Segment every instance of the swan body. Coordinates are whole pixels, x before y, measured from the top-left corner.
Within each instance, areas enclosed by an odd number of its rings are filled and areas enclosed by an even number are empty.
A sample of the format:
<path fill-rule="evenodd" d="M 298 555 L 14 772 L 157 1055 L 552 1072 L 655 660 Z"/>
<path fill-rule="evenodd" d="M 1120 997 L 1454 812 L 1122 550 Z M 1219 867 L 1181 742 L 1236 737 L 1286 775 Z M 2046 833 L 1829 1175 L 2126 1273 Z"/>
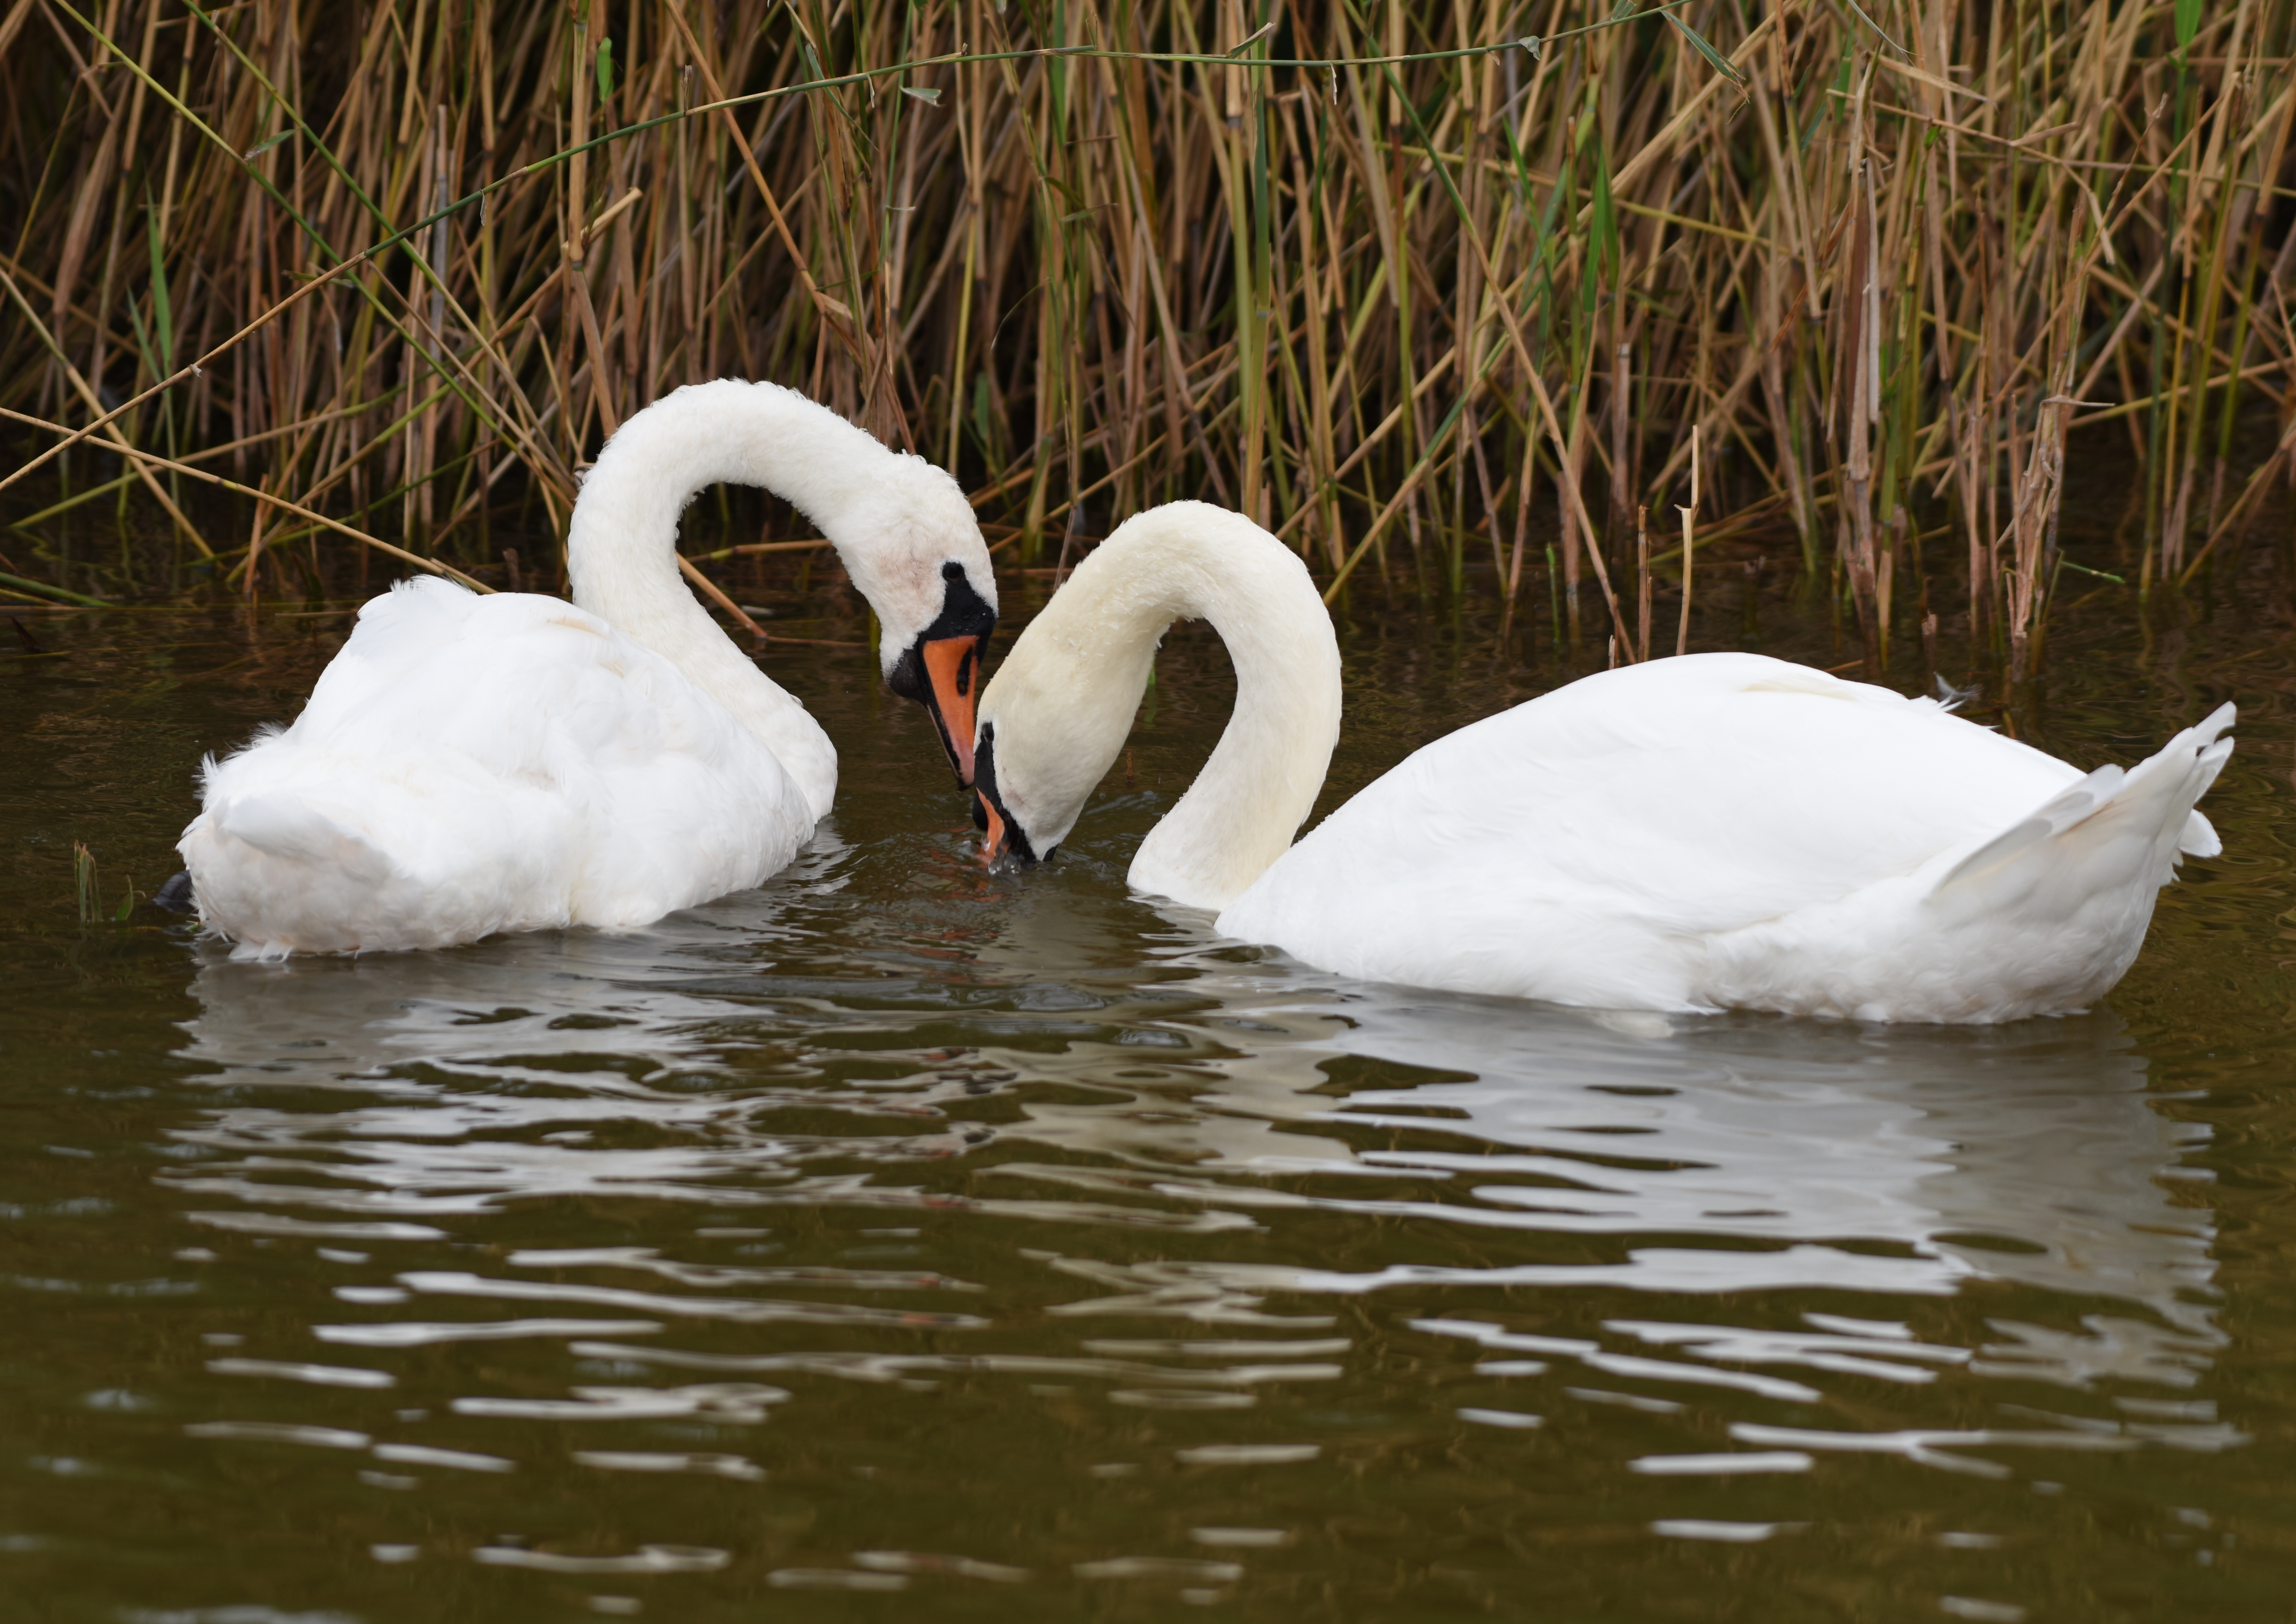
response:
<path fill-rule="evenodd" d="M 879 617 L 888 682 L 932 712 L 961 779 L 970 775 L 973 681 L 996 611 L 992 570 L 968 503 L 950 478 L 921 459 L 894 453 L 835 414 L 776 385 L 724 381 L 679 390 L 632 418 L 605 447 L 581 488 L 567 544 L 575 603 L 533 594 L 477 595 L 435 578 L 405 582 L 368 603 L 296 721 L 204 767 L 202 807 L 179 842 L 201 916 L 246 956 L 445 947 L 502 931 L 580 925 L 627 929 L 763 880 L 787 864 L 829 808 L 836 783 L 836 752 L 816 721 L 720 632 L 679 578 L 675 554 L 678 514 L 693 494 L 718 480 L 762 485 L 787 497 L 821 527 Z"/>
<path fill-rule="evenodd" d="M 2219 842 L 2195 805 L 2230 754 L 2228 704 L 2135 768 L 2079 769 L 1920 700 L 1759 655 L 1715 652 L 1625 668 L 1585 678 L 1428 744 L 1253 872 L 1203 865 L 1207 847 L 1262 850 L 1290 808 L 1275 810 L 1264 763 L 1215 757 L 1134 862 L 1134 886 L 1214 911 L 1223 934 L 1275 946 L 1315 966 L 1366 979 L 1602 1007 L 1690 1013 L 1737 1009 L 1865 1020 L 1983 1022 L 2080 1010 L 2112 987 L 2132 963 L 2178 855 L 2214 856 Z M 1027 737 L 1052 721 L 1039 696 L 1092 686 L 1067 650 L 1081 637 L 1134 634 L 1106 619 L 1060 616 L 1062 600 L 1104 556 L 1111 575 L 1179 581 L 1146 533 L 1128 547 L 1129 523 L 1093 555 L 1021 638 L 979 707 L 982 741 L 995 738 L 995 769 L 977 783 L 992 837 L 1016 852 L 1056 825 L 1062 835 L 1122 740 L 1063 738 L 1065 776 L 1049 797 Z M 1246 693 L 1250 644 L 1267 653 L 1311 642 L 1300 606 L 1261 593 L 1218 625 L 1238 665 L 1238 713 L 1257 703 L 1280 719 L 1283 701 Z M 1300 712 L 1304 731 L 1319 740 L 1337 701 L 1335 660 L 1325 695 Z M 1218 806 L 1267 811 L 1199 816 L 1191 806 L 1210 783 Z M 1078 607 L 1143 588 L 1096 580 Z M 1108 701 L 1070 697 L 1071 717 L 1114 712 Z M 1121 669 L 1121 655 L 1103 650 L 1096 671 Z"/>
<path fill-rule="evenodd" d="M 1735 1008 L 1885 1021 L 1996 1021 L 2084 1008 L 2120 980 L 2141 947 L 2156 897 L 2180 854 L 2215 855 L 2216 834 L 2194 807 L 2228 755 L 2229 706 L 2129 773 L 2110 766 L 2090 775 L 1920 700 L 1753 654 L 1716 653 L 1661 660 L 1596 675 L 1435 741 L 1347 803 L 1222 910 L 1223 932 L 1282 947 L 1310 964 L 1362 977 L 1603 1007 L 1692 1012 Z"/>

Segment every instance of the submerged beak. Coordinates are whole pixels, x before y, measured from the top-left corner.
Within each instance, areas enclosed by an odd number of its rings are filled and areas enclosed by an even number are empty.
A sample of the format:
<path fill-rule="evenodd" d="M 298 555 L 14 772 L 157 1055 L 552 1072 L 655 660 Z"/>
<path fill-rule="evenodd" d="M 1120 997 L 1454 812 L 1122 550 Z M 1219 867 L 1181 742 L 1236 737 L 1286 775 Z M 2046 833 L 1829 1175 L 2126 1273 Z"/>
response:
<path fill-rule="evenodd" d="M 1009 826 L 996 807 L 987 796 L 976 792 L 975 823 L 983 830 L 982 856 L 984 865 L 993 868 L 1007 857 L 1011 842 Z"/>
<path fill-rule="evenodd" d="M 961 784 L 969 787 L 974 783 L 973 736 L 980 669 L 985 638 L 969 635 L 939 638 L 923 643 L 918 650 L 925 678 L 924 702 L 936 721 L 944 746 Z"/>
<path fill-rule="evenodd" d="M 995 727 L 993 720 L 983 728 L 975 749 L 979 776 L 974 791 L 973 823 L 983 832 L 982 854 L 984 866 L 994 869 L 1033 866 L 1038 859 L 1025 829 L 1010 813 L 997 785 Z"/>

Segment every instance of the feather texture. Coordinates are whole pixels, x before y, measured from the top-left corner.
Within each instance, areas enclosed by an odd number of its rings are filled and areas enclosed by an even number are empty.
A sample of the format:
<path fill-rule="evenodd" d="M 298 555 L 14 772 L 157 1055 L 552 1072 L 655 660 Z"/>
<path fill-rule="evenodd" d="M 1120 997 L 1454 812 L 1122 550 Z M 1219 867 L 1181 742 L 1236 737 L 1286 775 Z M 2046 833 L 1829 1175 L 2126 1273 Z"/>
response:
<path fill-rule="evenodd" d="M 760 881 L 784 866 L 814 827 L 806 797 L 769 747 L 663 659 L 591 613 L 531 594 L 480 597 L 441 580 L 408 581 L 371 603 L 293 726 L 205 770 L 204 808 L 182 846 L 201 909 L 258 955 L 429 947 L 510 931 L 583 924 L 626 928 Z"/>
<path fill-rule="evenodd" d="M 1592 677 L 1434 742 L 1364 791 L 1292 849 L 1219 915 L 1223 932 L 1280 947 L 1316 965 L 1372 979 L 1605 1007 L 1703 1012 L 1729 1007 L 1878 1020 L 1997 1021 L 2080 1008 L 2114 984 L 2133 959 L 2178 850 L 2214 851 L 2215 833 L 2193 808 L 2228 754 L 2229 705 L 2127 775 L 2110 767 L 2091 775 L 1919 700 L 1752 654 L 1710 654 L 1652 662 Z"/>
<path fill-rule="evenodd" d="M 719 480 L 761 484 L 788 495 L 821 524 L 884 625 L 887 670 L 932 630 L 957 579 L 992 624 L 996 595 L 988 554 L 966 502 L 947 473 L 890 450 L 833 414 L 778 386 L 723 381 L 681 389 L 631 419 L 603 450 L 578 498 L 568 540 L 576 603 L 535 595 L 479 595 L 435 578 L 405 583 L 368 603 L 298 719 L 203 770 L 202 808 L 179 842 L 201 918 L 246 956 L 443 947 L 503 931 L 577 925 L 626 929 L 766 879 L 790 861 L 829 806 L 836 783 L 836 752 L 815 719 L 722 634 L 678 578 L 676 548 L 678 514 L 694 491 Z"/>

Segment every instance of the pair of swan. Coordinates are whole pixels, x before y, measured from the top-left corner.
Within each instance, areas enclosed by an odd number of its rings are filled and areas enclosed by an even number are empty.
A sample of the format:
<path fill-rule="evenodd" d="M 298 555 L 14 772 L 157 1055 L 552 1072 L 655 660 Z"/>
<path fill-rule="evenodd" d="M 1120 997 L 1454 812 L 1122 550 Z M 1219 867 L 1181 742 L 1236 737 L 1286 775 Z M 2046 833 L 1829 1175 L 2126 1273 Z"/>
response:
<path fill-rule="evenodd" d="M 1202 773 L 1143 843 L 1129 873 L 1135 889 L 1217 912 L 1219 930 L 1358 978 L 1607 1007 L 1983 1022 L 2078 1009 L 2112 987 L 2133 959 L 2178 853 L 2215 854 L 2216 835 L 2194 807 L 2231 750 L 2229 704 L 2134 770 L 2088 774 L 1917 701 L 1751 654 L 1684 657 L 1592 677 L 1426 746 L 1292 845 L 1322 784 L 1341 722 L 1340 661 L 1332 624 L 1299 558 L 1250 520 L 1200 503 L 1177 503 L 1130 519 L 1078 568 L 975 700 L 997 600 L 988 556 L 967 501 L 949 476 L 780 387 L 726 381 L 682 389 L 627 422 L 585 480 L 567 542 L 575 603 L 414 580 L 370 603 L 295 724 L 205 769 L 204 804 L 180 842 L 198 911 L 245 956 L 450 946 L 508 930 L 636 926 L 768 878 L 808 840 L 835 791 L 835 750 L 808 713 L 731 644 L 678 579 L 676 522 L 691 496 L 719 480 L 766 486 L 815 520 L 878 615 L 888 684 L 928 708 L 961 783 L 975 783 L 990 859 L 1049 857 L 1123 746 L 1164 629 L 1182 617 L 1211 620 L 1236 667 L 1235 712 Z"/>
<path fill-rule="evenodd" d="M 605 447 L 583 483 L 567 538 L 574 603 L 529 593 L 480 595 L 435 578 L 406 582 L 369 603 L 295 723 L 205 768 L 202 807 L 179 843 L 201 917 L 246 956 L 453 946 L 495 933 L 575 925 L 630 928 L 764 880 L 788 864 L 831 807 L 837 754 L 819 724 L 720 632 L 680 579 L 675 552 L 679 513 L 696 493 L 720 481 L 765 486 L 816 522 L 878 618 L 886 680 L 931 712 L 960 782 L 970 782 L 974 695 L 997 603 L 991 563 L 967 499 L 949 475 L 920 458 L 895 453 L 834 414 L 777 385 L 723 381 L 682 388 L 630 419 Z"/>
<path fill-rule="evenodd" d="M 1331 622 L 1300 558 L 1242 515 L 1183 502 L 1131 518 L 1085 560 L 1016 643 L 980 699 L 975 787 L 991 860 L 1048 857 L 1123 746 L 1160 635 L 1177 618 L 1209 619 L 1228 647 L 1238 685 L 1233 719 L 1191 789 L 1142 842 L 1128 875 L 1135 890 L 1213 911 L 1222 934 L 1280 947 L 1310 965 L 1364 979 L 1603 1007 L 1691 1013 L 1734 1008 L 1866 1020 L 1986 1022 L 2079 1010 L 2112 987 L 2134 959 L 2178 855 L 2215 856 L 2218 837 L 2194 807 L 2231 752 L 2229 703 L 2134 769 L 2079 770 L 1939 706 L 1758 655 L 1719 653 L 1670 659 L 1590 677 L 1436 741 L 1357 795 L 1294 846 L 1339 734 L 1340 662 Z"/>

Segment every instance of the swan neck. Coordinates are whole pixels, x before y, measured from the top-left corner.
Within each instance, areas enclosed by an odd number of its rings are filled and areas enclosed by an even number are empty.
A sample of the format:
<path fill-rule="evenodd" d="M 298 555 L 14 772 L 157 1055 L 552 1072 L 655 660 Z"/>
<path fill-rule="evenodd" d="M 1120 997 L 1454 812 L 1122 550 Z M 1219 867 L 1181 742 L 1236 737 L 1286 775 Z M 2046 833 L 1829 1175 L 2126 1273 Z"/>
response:
<path fill-rule="evenodd" d="M 1081 564 L 1007 660 L 982 701 L 984 725 L 996 726 L 997 758 L 1032 805 L 1013 805 L 1040 853 L 1062 839 L 1128 737 L 1161 635 L 1177 619 L 1205 619 L 1221 636 L 1236 672 L 1236 704 L 1217 747 L 1185 793 L 1144 841 L 1129 872 L 1135 888 L 1198 906 L 1218 908 L 1242 891 L 1286 849 L 1318 793 L 1337 735 L 1340 709 L 1339 654 L 1330 620 L 1300 558 L 1248 519 L 1206 504 L 1177 503 L 1134 517 Z"/>
<path fill-rule="evenodd" d="M 1210 621 L 1226 646 L 1236 676 L 1235 707 L 1213 753 L 1181 800 L 1144 840 L 1129 873 L 1134 888 L 1201 907 L 1223 909 L 1283 854 L 1313 807 L 1337 741 L 1341 709 L 1340 661 L 1330 618 L 1298 557 L 1275 543 L 1275 557 L 1250 553 L 1253 568 L 1237 570 L 1233 548 L 1222 547 L 1185 575 L 1189 583 L 1184 613 Z"/>
<path fill-rule="evenodd" d="M 802 397 L 776 386 L 726 381 L 683 388 L 631 420 L 610 440 L 585 480 L 569 529 L 568 566 L 575 603 L 668 660 L 766 741 L 799 783 L 817 816 L 826 811 L 836 782 L 834 749 L 801 704 L 761 673 L 705 612 L 680 575 L 676 552 L 680 516 L 695 494 L 720 482 L 759 486 L 786 498 L 816 522 L 844 559 L 859 527 L 851 522 L 852 489 L 872 483 L 873 464 L 891 457 L 872 437 Z"/>
<path fill-rule="evenodd" d="M 569 532 L 569 568 L 577 603 L 620 624 L 616 611 L 662 611 L 671 600 L 709 623 L 678 575 L 675 554 L 680 515 L 696 494 L 720 483 L 758 486 L 789 501 L 819 527 L 849 570 L 855 567 L 856 508 L 880 482 L 882 465 L 897 460 L 872 437 L 822 406 L 779 386 L 722 381 L 680 389 L 631 420 L 610 440 L 585 480 Z"/>

